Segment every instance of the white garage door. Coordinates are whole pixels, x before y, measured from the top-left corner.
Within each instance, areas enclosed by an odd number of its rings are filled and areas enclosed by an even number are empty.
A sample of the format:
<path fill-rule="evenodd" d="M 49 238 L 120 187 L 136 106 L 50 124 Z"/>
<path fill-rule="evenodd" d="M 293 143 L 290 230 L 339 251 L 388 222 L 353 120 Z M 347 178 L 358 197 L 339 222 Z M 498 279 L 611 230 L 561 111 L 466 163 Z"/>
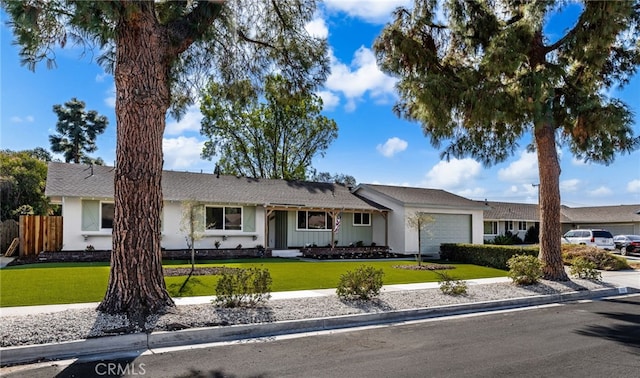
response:
<path fill-rule="evenodd" d="M 612 235 L 627 234 L 634 234 L 634 228 L 633 224 L 592 224 L 590 225 L 580 225 L 580 228 L 585 229 L 589 228 L 596 229 L 603 229 L 609 231 Z"/>
<path fill-rule="evenodd" d="M 436 214 L 427 214 L 433 217 L 435 221 L 426 225 L 421 232 L 421 243 L 420 250 L 422 254 L 432 255 L 439 254 L 440 244 L 445 243 L 471 243 L 472 239 L 472 222 L 471 215 L 455 214 Z"/>

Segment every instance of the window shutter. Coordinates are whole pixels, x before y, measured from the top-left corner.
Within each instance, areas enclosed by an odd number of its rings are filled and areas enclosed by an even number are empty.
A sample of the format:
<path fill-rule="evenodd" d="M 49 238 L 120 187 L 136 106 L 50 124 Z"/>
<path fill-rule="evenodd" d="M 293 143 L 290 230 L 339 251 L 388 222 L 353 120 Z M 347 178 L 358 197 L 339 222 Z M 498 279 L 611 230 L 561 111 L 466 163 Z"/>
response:
<path fill-rule="evenodd" d="M 100 231 L 100 214 L 99 209 L 100 205 L 99 201 L 93 200 L 82 200 L 82 218 L 81 231 Z"/>
<path fill-rule="evenodd" d="M 244 207 L 242 208 L 243 216 L 243 231 L 246 232 L 255 232 L 255 228 L 256 208 L 254 207 Z"/>

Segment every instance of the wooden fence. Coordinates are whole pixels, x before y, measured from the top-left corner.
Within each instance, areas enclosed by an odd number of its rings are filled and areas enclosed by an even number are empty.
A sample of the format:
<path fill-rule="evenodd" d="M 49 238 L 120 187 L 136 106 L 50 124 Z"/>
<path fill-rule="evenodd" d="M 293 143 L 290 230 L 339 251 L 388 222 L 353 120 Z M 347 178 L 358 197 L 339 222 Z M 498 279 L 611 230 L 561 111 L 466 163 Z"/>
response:
<path fill-rule="evenodd" d="M 17 221 L 11 219 L 0 222 L 0 254 L 4 254 L 12 243 L 14 238 L 19 238 L 19 225 Z"/>
<path fill-rule="evenodd" d="M 45 216 L 25 215 L 19 217 L 20 238 L 20 242 L 19 246 L 20 256 L 27 256 L 36 255 L 43 251 L 58 251 L 62 249 L 63 224 L 62 220 L 62 216 Z"/>

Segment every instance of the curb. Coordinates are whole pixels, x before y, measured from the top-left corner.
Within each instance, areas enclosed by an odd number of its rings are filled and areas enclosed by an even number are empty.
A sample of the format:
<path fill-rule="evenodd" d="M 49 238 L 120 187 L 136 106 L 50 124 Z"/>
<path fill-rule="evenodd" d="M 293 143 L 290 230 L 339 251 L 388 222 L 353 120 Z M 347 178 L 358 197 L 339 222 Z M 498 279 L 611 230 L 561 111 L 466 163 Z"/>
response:
<path fill-rule="evenodd" d="M 579 291 L 548 295 L 531 296 L 501 300 L 442 306 L 429 308 L 421 308 L 374 313 L 347 315 L 333 317 L 280 321 L 272 323 L 252 324 L 187 329 L 176 331 L 160 331 L 149 334 L 144 333 L 109 336 L 65 342 L 0 348 L 1 366 L 21 364 L 44 360 L 54 360 L 83 357 L 100 354 L 132 352 L 141 353 L 147 350 L 254 338 L 269 337 L 291 334 L 392 323 L 504 309 L 524 307 L 636 293 L 640 291 L 632 288 L 620 287 L 583 291 Z"/>

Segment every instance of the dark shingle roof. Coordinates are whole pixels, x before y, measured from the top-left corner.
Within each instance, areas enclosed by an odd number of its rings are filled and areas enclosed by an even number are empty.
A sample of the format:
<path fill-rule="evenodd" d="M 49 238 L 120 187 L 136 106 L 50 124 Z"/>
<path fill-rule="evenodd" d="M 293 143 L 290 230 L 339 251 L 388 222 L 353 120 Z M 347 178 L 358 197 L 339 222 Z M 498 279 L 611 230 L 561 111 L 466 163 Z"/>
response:
<path fill-rule="evenodd" d="M 261 205 L 265 204 L 273 206 L 340 209 L 353 210 L 386 210 L 384 207 L 351 194 L 348 188 L 338 184 L 280 180 L 258 179 L 221 175 L 218 179 L 214 174 L 168 171 L 163 171 L 162 186 L 164 200 L 194 200 L 213 203 L 221 203 Z M 113 198 L 114 167 L 92 166 L 51 162 L 49 166 L 45 195 L 52 197 L 84 197 Z"/>
<path fill-rule="evenodd" d="M 369 184 L 362 184 L 358 187 L 367 188 L 382 194 L 393 200 L 409 206 L 427 206 L 459 208 L 485 209 L 484 204 L 462 197 L 440 189 L 433 189 L 410 187 Z"/>
<path fill-rule="evenodd" d="M 632 222 L 640 222 L 640 205 L 619 205 L 617 206 L 602 206 L 575 208 L 571 208 L 566 206 L 562 206 L 561 211 L 561 223 L 609 223 Z M 510 220 L 539 221 L 538 204 L 532 204 L 513 203 L 503 202 L 485 202 L 490 208 L 484 212 L 484 220 Z"/>
<path fill-rule="evenodd" d="M 600 206 L 590 207 L 571 208 L 563 206 L 561 212 L 573 222 L 584 223 L 605 223 L 628 222 L 640 222 L 640 204 L 636 204 L 634 205 Z"/>
<path fill-rule="evenodd" d="M 510 220 L 533 221 L 539 221 L 538 204 L 533 204 L 511 203 L 505 202 L 483 202 L 488 205 L 488 210 L 485 210 L 484 215 L 484 220 Z"/>

